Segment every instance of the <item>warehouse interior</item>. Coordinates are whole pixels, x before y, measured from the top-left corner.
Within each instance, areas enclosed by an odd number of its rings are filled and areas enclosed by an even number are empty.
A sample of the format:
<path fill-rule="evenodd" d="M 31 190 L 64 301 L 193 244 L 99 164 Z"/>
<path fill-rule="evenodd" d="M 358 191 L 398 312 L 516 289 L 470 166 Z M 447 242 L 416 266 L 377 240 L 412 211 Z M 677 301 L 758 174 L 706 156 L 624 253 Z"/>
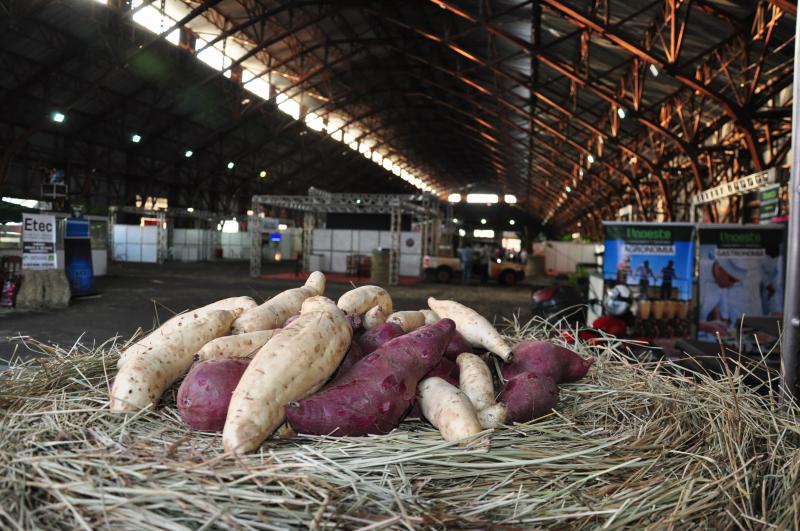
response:
<path fill-rule="evenodd" d="M 16 500 L 0 513 L 3 528 L 36 528 L 63 511 L 67 527 L 100 528 L 533 528 L 797 527 L 800 510 L 787 496 L 799 478 L 800 444 L 784 439 L 800 412 L 800 234 L 796 120 L 800 89 L 792 81 L 799 64 L 797 2 L 788 0 L 0 0 L 0 431 L 21 436 L 0 459 L 9 470 L 0 490 Z M 242 457 L 224 430 L 196 428 L 181 403 L 182 392 L 212 341 L 273 330 L 277 338 L 303 328 L 303 302 L 316 294 L 331 300 L 326 316 L 347 315 L 349 336 L 324 379 L 279 403 L 279 413 L 320 396 L 342 376 L 351 345 L 394 322 L 407 337 L 450 321 L 490 376 L 491 401 L 509 409 L 484 437 L 482 455 L 468 436 L 452 439 L 423 404 L 424 383 L 448 372 L 439 365 L 404 381 L 412 391 L 392 431 L 348 431 L 346 420 L 335 427 L 353 447 L 346 459 L 333 432 L 289 418 L 287 425 L 300 439 L 268 437 L 255 456 Z M 512 409 L 514 369 L 535 340 L 559 346 L 580 357 L 580 376 L 551 375 L 557 404 L 541 410 L 543 382 L 529 389 L 531 415 Z M 114 420 L 119 390 L 129 355 L 150 364 L 143 345 L 178 361 L 168 385 L 136 411 L 149 423 L 137 429 Z M 188 316 L 231 311 L 232 320 L 201 341 L 168 327 Z M 112 448 L 131 452 L 144 462 L 170 461 L 145 478 L 123 467 Z M 93 434 L 79 433 L 70 406 L 103 422 Z M 220 479 L 220 492 L 175 455 L 188 449 L 196 466 Z M 247 329 L 248 303 L 280 316 Z M 264 339 L 247 357 L 242 383 L 274 341 Z M 288 303 L 291 294 L 316 285 L 321 271 L 325 290 Z M 381 295 L 357 310 L 347 299 L 374 289 Z M 254 472 L 248 477 L 221 462 L 231 453 Z M 171 474 L 183 481 L 161 506 L 150 495 L 169 490 Z M 72 475 L 90 477 L 105 465 L 110 471 L 84 490 Z M 91 444 L 106 452 L 92 465 L 80 460 Z M 40 450 L 54 464 L 45 469 L 24 460 Z M 354 435 L 369 435 L 381 455 L 370 462 L 369 444 Z M 50 436 L 72 441 L 62 449 L 39 442 Z M 413 456 L 390 471 L 391 459 L 403 450 Z M 662 493 L 636 494 L 666 478 Z M 303 478 L 278 470 L 278 464 L 308 472 Z M 582 466 L 560 475 L 572 454 Z M 241 386 L 227 391 L 231 413 Z M 43 422 L 18 428 L 27 413 Z M 334 348 L 337 330 L 316 351 Z M 57 395 L 63 408 L 40 409 Z M 55 466 L 75 455 L 69 472 Z M 450 374 L 459 382 L 463 359 Z M 386 419 L 396 406 L 386 398 Z"/>

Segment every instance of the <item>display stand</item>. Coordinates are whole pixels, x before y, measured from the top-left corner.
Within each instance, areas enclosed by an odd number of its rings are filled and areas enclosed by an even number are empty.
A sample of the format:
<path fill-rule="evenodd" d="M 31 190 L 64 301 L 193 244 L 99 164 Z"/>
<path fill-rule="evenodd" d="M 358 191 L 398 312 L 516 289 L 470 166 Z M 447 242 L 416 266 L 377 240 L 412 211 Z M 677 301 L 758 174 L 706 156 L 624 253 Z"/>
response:
<path fill-rule="evenodd" d="M 303 233 L 303 264 L 305 269 L 309 268 L 312 247 L 311 243 L 314 229 L 323 217 L 330 213 L 367 214 L 388 214 L 390 218 L 391 241 L 389 275 L 389 285 L 398 285 L 399 277 L 402 215 L 409 213 L 422 228 L 423 254 L 437 248 L 438 227 L 440 223 L 438 200 L 434 195 L 425 193 L 412 195 L 332 193 L 311 187 L 307 196 L 271 195 L 255 195 L 252 199 L 253 214 L 250 218 L 248 226 L 251 233 L 251 262 L 250 273 L 253 278 L 261 275 L 261 249 L 262 231 L 260 219 L 265 215 L 265 207 L 274 207 L 304 212 Z"/>

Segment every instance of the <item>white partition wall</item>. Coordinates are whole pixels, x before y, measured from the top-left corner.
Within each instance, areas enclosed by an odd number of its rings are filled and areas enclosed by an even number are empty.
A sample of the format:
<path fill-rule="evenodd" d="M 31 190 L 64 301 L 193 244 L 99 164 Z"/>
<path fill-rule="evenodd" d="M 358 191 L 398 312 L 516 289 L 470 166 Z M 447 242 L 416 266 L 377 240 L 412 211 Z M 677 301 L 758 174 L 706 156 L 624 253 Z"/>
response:
<path fill-rule="evenodd" d="M 213 243 L 214 231 L 203 229 L 173 229 L 171 240 L 169 247 L 169 253 L 172 260 L 179 261 L 189 262 L 210 260 L 213 256 Z"/>
<path fill-rule="evenodd" d="M 549 241 L 544 244 L 545 269 L 561 273 L 575 273 L 577 264 L 593 263 L 597 263 L 596 252 L 596 245 L 592 243 L 585 244 L 581 243 L 569 242 Z"/>
<path fill-rule="evenodd" d="M 221 232 L 220 237 L 223 259 L 249 259 L 251 243 L 251 235 L 247 232 L 229 233 Z"/>
<path fill-rule="evenodd" d="M 159 228 L 155 226 L 147 226 L 143 227 L 134 225 L 125 225 L 115 224 L 112 229 L 113 239 L 113 257 L 114 261 L 128 262 L 157 263 L 158 259 L 158 244 Z"/>
<path fill-rule="evenodd" d="M 379 248 L 391 248 L 391 231 L 339 229 L 314 229 L 312 237 L 312 252 L 314 263 L 319 265 L 322 271 L 338 273 L 344 273 L 347 269 L 347 256 L 356 254 L 371 255 L 372 251 Z M 417 232 L 401 232 L 400 267 L 400 276 L 416 276 L 420 275 L 421 253 L 421 234 Z"/>

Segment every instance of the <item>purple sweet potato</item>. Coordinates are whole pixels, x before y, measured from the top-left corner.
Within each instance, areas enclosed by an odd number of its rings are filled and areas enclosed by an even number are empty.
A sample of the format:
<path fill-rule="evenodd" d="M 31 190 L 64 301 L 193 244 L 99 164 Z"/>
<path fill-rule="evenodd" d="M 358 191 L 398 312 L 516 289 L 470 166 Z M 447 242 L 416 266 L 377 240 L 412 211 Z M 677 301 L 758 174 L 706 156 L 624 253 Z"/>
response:
<path fill-rule="evenodd" d="M 178 391 L 177 404 L 181 418 L 193 429 L 204 431 L 222 431 L 226 418 L 231 396 L 247 366 L 251 360 L 247 358 L 228 358 L 224 359 L 203 361 L 195 364 L 184 379 Z"/>
<path fill-rule="evenodd" d="M 457 330 L 453 335 L 453 337 L 448 345 L 444 355 L 445 358 L 455 361 L 459 354 L 466 352 L 473 353 L 473 347 Z"/>
<path fill-rule="evenodd" d="M 344 357 L 336 373 L 336 377 L 343 375 L 348 371 L 360 360 L 364 357 L 364 355 L 357 341 L 352 341 L 349 348 Z"/>
<path fill-rule="evenodd" d="M 540 417 L 549 413 L 558 402 L 559 391 L 556 382 L 548 376 L 538 376 L 533 373 L 528 372 L 519 374 L 508 380 L 500 396 L 500 401 L 506 404 L 508 413 L 506 421 L 509 424 L 516 422 L 526 422 Z"/>
<path fill-rule="evenodd" d="M 525 341 L 518 344 L 512 349 L 513 357 L 512 363 L 502 366 L 503 378 L 510 379 L 521 373 L 531 372 L 539 376 L 546 376 L 552 378 L 556 383 L 577 381 L 584 377 L 593 363 L 593 359 L 586 360 L 570 350 L 560 346 L 544 341 Z"/>
<path fill-rule="evenodd" d="M 432 377 L 440 377 L 452 385 L 458 387 L 459 383 L 459 367 L 451 360 L 443 357 L 441 361 L 430 371 L 425 376 L 425 378 Z"/>
<path fill-rule="evenodd" d="M 400 326 L 394 323 L 384 323 L 366 331 L 358 338 L 358 342 L 364 355 L 369 355 L 387 342 L 405 334 Z"/>
<path fill-rule="evenodd" d="M 350 370 L 320 392 L 304 400 L 289 403 L 285 408 L 289 422 L 298 433 L 322 435 L 353 436 L 388 433 L 397 426 L 415 398 L 418 383 L 429 371 L 439 363 L 455 328 L 455 323 L 447 318 L 430 325 L 425 326 L 388 342 L 356 363 Z"/>

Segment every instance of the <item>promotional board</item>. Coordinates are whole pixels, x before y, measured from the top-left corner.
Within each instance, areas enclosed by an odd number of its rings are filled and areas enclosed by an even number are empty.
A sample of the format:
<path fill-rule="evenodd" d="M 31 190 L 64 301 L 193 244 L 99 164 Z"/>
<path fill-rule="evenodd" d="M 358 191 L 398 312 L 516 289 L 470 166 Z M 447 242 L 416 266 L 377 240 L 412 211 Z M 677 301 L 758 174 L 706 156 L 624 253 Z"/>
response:
<path fill-rule="evenodd" d="M 606 283 L 621 283 L 632 287 L 638 296 L 653 298 L 687 300 L 691 299 L 692 274 L 694 261 L 694 225 L 687 223 L 648 223 L 604 222 L 605 244 L 603 272 Z"/>
<path fill-rule="evenodd" d="M 689 223 L 656 223 L 604 222 L 605 244 L 603 271 L 606 289 L 622 284 L 628 286 L 635 303 L 632 308 L 635 318 L 632 327 L 634 336 L 651 338 L 664 337 L 687 337 L 690 333 L 689 309 L 692 291 L 694 264 L 694 225 Z"/>
<path fill-rule="evenodd" d="M 717 342 L 717 333 L 722 340 L 738 349 L 740 328 L 743 332 L 741 340 L 747 343 L 744 347 L 746 351 L 752 351 L 756 348 L 746 326 L 742 330 L 740 322 L 743 316 L 756 318 L 783 315 L 784 257 L 783 227 L 776 225 L 701 225 L 698 230 L 699 244 L 699 261 L 698 340 Z M 766 326 L 759 330 L 762 348 L 778 338 L 763 332 L 774 327 Z"/>
<path fill-rule="evenodd" d="M 57 267 L 56 254 L 56 221 L 53 215 L 32 214 L 24 213 L 22 221 L 22 269 L 37 270 L 54 269 Z"/>
<path fill-rule="evenodd" d="M 91 248 L 91 243 L 89 231 L 89 221 L 82 219 L 65 219 L 64 247 L 65 259 L 65 269 L 70 285 L 73 297 L 93 295 L 97 292 L 94 283 L 94 279 Z"/>

